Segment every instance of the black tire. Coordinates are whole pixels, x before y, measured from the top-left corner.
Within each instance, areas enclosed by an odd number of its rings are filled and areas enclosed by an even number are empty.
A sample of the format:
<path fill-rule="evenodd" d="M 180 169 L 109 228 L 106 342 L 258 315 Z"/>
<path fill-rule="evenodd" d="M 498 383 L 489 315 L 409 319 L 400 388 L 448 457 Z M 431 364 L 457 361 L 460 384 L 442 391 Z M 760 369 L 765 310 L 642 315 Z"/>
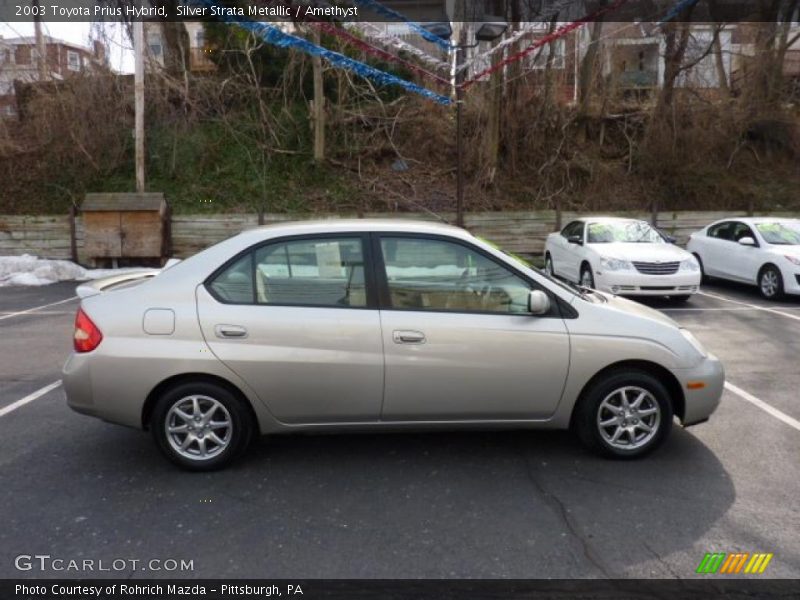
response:
<path fill-rule="evenodd" d="M 153 412 L 150 427 L 157 445 L 167 458 L 180 467 L 193 471 L 211 471 L 225 467 L 247 447 L 252 437 L 254 426 L 250 411 L 241 399 L 225 387 L 211 382 L 200 381 L 183 383 L 169 389 L 158 399 Z M 168 419 L 172 407 L 194 396 L 199 396 L 203 398 L 200 408 L 208 410 L 213 404 L 207 398 L 223 406 L 224 410 L 217 408 L 209 417 L 210 424 L 205 428 L 212 427 L 215 422 L 229 421 L 230 428 L 221 428 L 219 438 L 227 443 L 223 446 L 217 446 L 209 436 L 202 444 L 205 449 L 210 440 L 213 448 L 223 448 L 207 458 L 200 458 L 199 453 L 199 440 L 190 443 L 188 450 L 192 451 L 192 446 L 197 446 L 197 459 L 185 456 L 172 446 L 166 430 Z M 192 435 L 199 439 L 209 434 L 201 431 Z M 190 434 L 187 432 L 183 440 L 187 439 Z M 216 418 L 221 421 L 212 421 Z"/>
<path fill-rule="evenodd" d="M 588 275 L 588 279 L 591 283 L 587 287 L 593 289 L 595 288 L 595 284 L 592 271 L 591 266 L 585 263 L 581 266 L 579 282 L 582 286 L 583 284 L 585 275 Z"/>
<path fill-rule="evenodd" d="M 546 273 L 552 277 L 556 276 L 553 265 L 551 255 L 548 253 L 546 253 L 545 258 L 545 263 L 544 268 Z"/>
<path fill-rule="evenodd" d="M 573 418 L 573 428 L 581 442 L 590 450 L 602 456 L 618 459 L 635 459 L 645 456 L 661 445 L 668 438 L 673 422 L 673 409 L 670 394 L 663 384 L 655 377 L 647 372 L 636 370 L 611 371 L 591 383 L 591 387 L 586 390 L 576 406 Z M 650 396 L 646 399 L 648 410 L 652 403 L 657 403 L 658 413 L 640 418 L 637 413 L 632 418 L 638 417 L 632 429 L 634 440 L 638 438 L 642 444 L 628 449 L 613 445 L 601 434 L 600 417 L 606 416 L 608 408 L 600 408 L 608 397 L 617 398 L 611 395 L 624 387 L 637 388 L 627 391 L 628 396 L 634 398 L 640 393 L 636 390 L 646 390 Z M 642 426 L 637 423 L 645 423 L 646 418 L 655 432 L 651 435 L 645 431 L 635 432 Z M 619 444 L 631 442 L 629 434 L 623 431 Z M 606 433 L 618 426 L 615 424 L 605 427 Z"/>
<path fill-rule="evenodd" d="M 673 303 L 678 304 L 682 304 L 687 302 L 691 297 L 691 295 L 674 295 L 669 297 L 670 301 Z"/>
<path fill-rule="evenodd" d="M 705 271 L 703 262 L 701 258 L 698 254 L 694 253 L 693 254 L 699 265 L 701 276 L 701 283 L 707 283 L 711 281 L 711 277 L 706 274 Z"/>
<path fill-rule="evenodd" d="M 780 270 L 773 265 L 765 265 L 758 274 L 758 288 L 762 297 L 768 300 L 778 300 L 784 295 L 784 286 L 782 276 Z M 768 277 L 773 278 L 769 280 L 775 284 L 769 286 L 766 281 Z"/>

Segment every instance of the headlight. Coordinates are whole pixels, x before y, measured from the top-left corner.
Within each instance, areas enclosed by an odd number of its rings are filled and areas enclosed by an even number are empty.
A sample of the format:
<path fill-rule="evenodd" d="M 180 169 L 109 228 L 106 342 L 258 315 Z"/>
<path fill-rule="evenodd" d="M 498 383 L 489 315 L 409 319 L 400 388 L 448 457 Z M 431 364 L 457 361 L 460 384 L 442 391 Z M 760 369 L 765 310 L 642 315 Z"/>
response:
<path fill-rule="evenodd" d="M 699 265 L 695 257 L 691 257 L 681 261 L 680 266 L 680 270 L 696 271 L 700 270 L 699 269 Z"/>
<path fill-rule="evenodd" d="M 607 257 L 602 257 L 600 262 L 601 264 L 601 268 L 606 269 L 611 271 L 624 270 L 628 270 L 632 268 L 630 261 L 619 259 Z"/>
<path fill-rule="evenodd" d="M 689 330 L 681 328 L 680 331 L 683 336 L 690 344 L 703 358 L 707 358 L 707 353 L 705 349 L 702 345 Z"/>
<path fill-rule="evenodd" d="M 800 266 L 800 258 L 793 256 L 788 255 L 784 255 L 784 256 L 788 261 L 797 266 Z"/>

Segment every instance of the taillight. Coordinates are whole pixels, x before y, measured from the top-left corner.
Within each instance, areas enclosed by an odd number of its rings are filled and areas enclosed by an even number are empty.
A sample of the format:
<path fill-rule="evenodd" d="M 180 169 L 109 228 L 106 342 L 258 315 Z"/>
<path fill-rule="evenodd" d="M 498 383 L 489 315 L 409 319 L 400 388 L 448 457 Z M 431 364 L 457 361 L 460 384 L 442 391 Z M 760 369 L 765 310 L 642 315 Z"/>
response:
<path fill-rule="evenodd" d="M 75 318 L 74 348 L 77 353 L 89 352 L 97 348 L 103 339 L 103 335 L 99 329 L 86 314 L 83 310 L 79 308 Z"/>

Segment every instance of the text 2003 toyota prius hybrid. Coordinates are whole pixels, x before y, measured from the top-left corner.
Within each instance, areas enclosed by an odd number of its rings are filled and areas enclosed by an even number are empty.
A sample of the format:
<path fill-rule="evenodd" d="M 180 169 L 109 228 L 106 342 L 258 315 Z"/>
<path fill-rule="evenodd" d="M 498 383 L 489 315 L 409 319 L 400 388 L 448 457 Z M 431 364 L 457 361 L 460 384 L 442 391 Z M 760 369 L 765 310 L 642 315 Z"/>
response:
<path fill-rule="evenodd" d="M 639 457 L 665 441 L 676 415 L 685 426 L 705 421 L 719 403 L 724 378 L 723 367 L 690 333 L 656 311 L 619 297 L 567 287 L 460 229 L 439 224 L 362 220 L 297 223 L 253 229 L 216 245 L 136 285 L 92 285 L 77 314 L 73 353 L 64 367 L 64 385 L 71 408 L 112 422 L 151 430 L 162 452 L 181 466 L 201 470 L 223 466 L 247 445 L 253 433 L 478 427 L 573 428 L 586 445 L 606 455 L 624 458 Z"/>

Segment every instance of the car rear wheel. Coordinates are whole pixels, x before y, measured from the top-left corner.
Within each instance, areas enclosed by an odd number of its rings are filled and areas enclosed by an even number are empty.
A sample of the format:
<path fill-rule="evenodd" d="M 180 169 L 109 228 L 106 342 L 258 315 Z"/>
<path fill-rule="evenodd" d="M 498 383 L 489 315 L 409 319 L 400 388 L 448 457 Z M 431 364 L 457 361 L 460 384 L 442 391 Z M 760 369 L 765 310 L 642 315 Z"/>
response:
<path fill-rule="evenodd" d="M 674 295 L 669 297 L 670 301 L 677 304 L 682 304 L 688 301 L 691 297 L 691 295 Z"/>
<path fill-rule="evenodd" d="M 157 444 L 162 452 L 173 462 L 187 470 L 208 471 L 226 467 L 247 445 L 252 435 L 253 425 L 249 412 L 241 400 L 225 387 L 210 382 L 182 383 L 170 389 L 157 401 L 150 425 Z"/>
<path fill-rule="evenodd" d="M 586 447 L 606 457 L 625 459 L 639 458 L 651 452 L 665 441 L 672 427 L 673 411 L 669 392 L 654 376 L 642 371 L 617 371 L 604 376 L 593 384 L 582 397 L 577 407 L 573 424 L 579 438 Z"/>
<path fill-rule="evenodd" d="M 783 283 L 780 271 L 775 267 L 771 265 L 766 265 L 761 271 L 759 275 L 759 290 L 763 298 L 770 300 L 775 300 L 780 298 L 783 294 Z"/>
<path fill-rule="evenodd" d="M 584 287 L 594 289 L 595 285 L 593 276 L 591 268 L 588 264 L 584 264 L 581 268 L 580 279 L 580 284 Z"/>

